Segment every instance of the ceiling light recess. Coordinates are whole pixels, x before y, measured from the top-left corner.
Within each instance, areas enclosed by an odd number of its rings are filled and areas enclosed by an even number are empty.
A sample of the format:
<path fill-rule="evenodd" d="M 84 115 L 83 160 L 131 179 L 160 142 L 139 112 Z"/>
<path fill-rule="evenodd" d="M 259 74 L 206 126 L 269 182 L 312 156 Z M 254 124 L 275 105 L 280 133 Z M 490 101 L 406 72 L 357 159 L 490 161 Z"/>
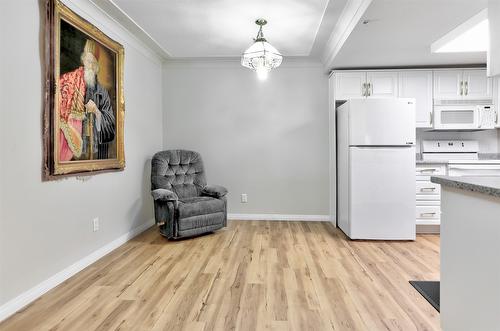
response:
<path fill-rule="evenodd" d="M 435 53 L 458 52 L 486 52 L 488 49 L 489 39 L 488 16 L 487 8 L 480 12 L 445 35 L 431 45 L 431 52 Z"/>
<path fill-rule="evenodd" d="M 267 24 L 266 20 L 261 18 L 256 20 L 255 23 L 259 26 L 259 30 L 257 36 L 254 40 L 254 43 L 242 54 L 241 61 L 242 66 L 255 70 L 259 79 L 264 80 L 267 78 L 269 71 L 279 66 L 282 62 L 283 57 L 278 50 L 268 43 L 263 34 L 262 27 Z"/>

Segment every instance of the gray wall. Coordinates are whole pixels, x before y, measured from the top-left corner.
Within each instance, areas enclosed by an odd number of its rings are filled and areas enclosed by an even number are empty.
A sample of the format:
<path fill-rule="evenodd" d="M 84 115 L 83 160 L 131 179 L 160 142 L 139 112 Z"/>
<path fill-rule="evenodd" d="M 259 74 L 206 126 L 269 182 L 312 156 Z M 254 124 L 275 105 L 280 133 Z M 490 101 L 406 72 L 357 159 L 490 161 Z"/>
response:
<path fill-rule="evenodd" d="M 164 116 L 164 144 L 166 148 L 183 148 L 199 151 L 204 158 L 208 182 L 225 185 L 229 191 L 229 213 L 324 215 L 329 214 L 328 131 L 328 106 L 327 77 L 318 63 L 300 62 L 285 58 L 284 65 L 270 73 L 267 81 L 259 81 L 254 72 L 244 68 L 236 60 L 167 62 L 163 70 Z M 248 193 L 248 204 L 240 203 L 240 193 Z"/>
<path fill-rule="evenodd" d="M 78 0 L 64 1 L 81 14 L 125 46 L 125 100 L 126 104 L 125 137 L 126 169 L 122 172 L 98 175 L 82 181 L 74 178 L 50 182 L 41 182 L 42 147 L 41 130 L 42 93 L 42 65 L 40 59 L 40 15 L 38 3 L 34 0 L 0 1 L 1 38 L 0 85 L 0 292 L 0 306 L 136 227 L 152 219 L 152 202 L 149 195 L 149 164 L 151 155 L 162 148 L 161 62 L 126 31 L 108 18 L 88 1 Z M 93 233 L 91 220 L 96 216 L 100 217 L 100 231 Z"/>

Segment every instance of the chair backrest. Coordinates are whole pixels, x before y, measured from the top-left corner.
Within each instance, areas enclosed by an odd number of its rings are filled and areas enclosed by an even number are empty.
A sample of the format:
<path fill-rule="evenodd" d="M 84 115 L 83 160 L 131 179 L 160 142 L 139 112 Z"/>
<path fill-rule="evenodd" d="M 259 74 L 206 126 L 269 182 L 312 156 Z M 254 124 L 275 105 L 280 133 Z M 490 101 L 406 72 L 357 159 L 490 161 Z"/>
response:
<path fill-rule="evenodd" d="M 202 190 L 206 185 L 206 181 L 202 159 L 199 153 L 193 151 L 183 150 L 169 150 L 156 153 L 153 157 L 152 162 L 151 178 L 152 190 L 160 188 L 171 190 L 176 193 L 180 199 L 199 196 Z"/>

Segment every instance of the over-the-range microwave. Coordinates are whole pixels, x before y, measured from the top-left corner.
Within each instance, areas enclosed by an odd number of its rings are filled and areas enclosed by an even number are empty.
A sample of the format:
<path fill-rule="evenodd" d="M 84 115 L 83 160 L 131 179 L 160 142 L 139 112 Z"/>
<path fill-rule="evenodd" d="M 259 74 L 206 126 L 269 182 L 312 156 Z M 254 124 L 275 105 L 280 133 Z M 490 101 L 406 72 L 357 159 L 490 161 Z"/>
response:
<path fill-rule="evenodd" d="M 493 129 L 496 127 L 498 114 L 493 104 L 476 104 L 472 103 L 470 104 L 446 104 L 434 105 L 434 109 L 432 117 L 433 127 L 434 130 L 478 130 Z"/>

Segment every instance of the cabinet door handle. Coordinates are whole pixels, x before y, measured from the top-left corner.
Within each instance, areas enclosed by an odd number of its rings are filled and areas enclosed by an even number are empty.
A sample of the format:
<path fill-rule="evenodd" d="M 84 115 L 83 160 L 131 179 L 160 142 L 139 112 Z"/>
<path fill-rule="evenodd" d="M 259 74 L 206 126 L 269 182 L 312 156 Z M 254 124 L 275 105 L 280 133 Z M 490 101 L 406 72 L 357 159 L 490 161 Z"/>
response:
<path fill-rule="evenodd" d="M 465 90 L 465 95 L 468 95 L 468 81 L 466 81 L 464 82 Z"/>
<path fill-rule="evenodd" d="M 460 81 L 460 95 L 463 95 L 464 91 L 464 82 L 462 81 Z"/>
<path fill-rule="evenodd" d="M 427 212 L 423 213 L 420 213 L 420 216 L 423 217 L 432 217 L 436 215 L 438 213 L 434 212 Z"/>
<path fill-rule="evenodd" d="M 434 168 L 428 168 L 426 169 L 422 169 L 418 170 L 422 173 L 427 172 L 432 172 L 432 173 L 438 170 Z"/>
<path fill-rule="evenodd" d="M 371 96 L 372 94 L 372 84 L 370 83 L 368 83 L 368 96 Z"/>
<path fill-rule="evenodd" d="M 431 112 L 433 111 L 429 112 L 430 116 L 430 121 L 429 122 L 431 126 L 433 123 L 433 112 Z"/>
<path fill-rule="evenodd" d="M 366 87 L 366 83 L 363 83 L 362 86 L 362 96 L 367 96 Z"/>
<path fill-rule="evenodd" d="M 423 192 L 432 192 L 436 190 L 436 187 L 423 187 L 425 188 L 421 188 L 420 191 Z"/>

